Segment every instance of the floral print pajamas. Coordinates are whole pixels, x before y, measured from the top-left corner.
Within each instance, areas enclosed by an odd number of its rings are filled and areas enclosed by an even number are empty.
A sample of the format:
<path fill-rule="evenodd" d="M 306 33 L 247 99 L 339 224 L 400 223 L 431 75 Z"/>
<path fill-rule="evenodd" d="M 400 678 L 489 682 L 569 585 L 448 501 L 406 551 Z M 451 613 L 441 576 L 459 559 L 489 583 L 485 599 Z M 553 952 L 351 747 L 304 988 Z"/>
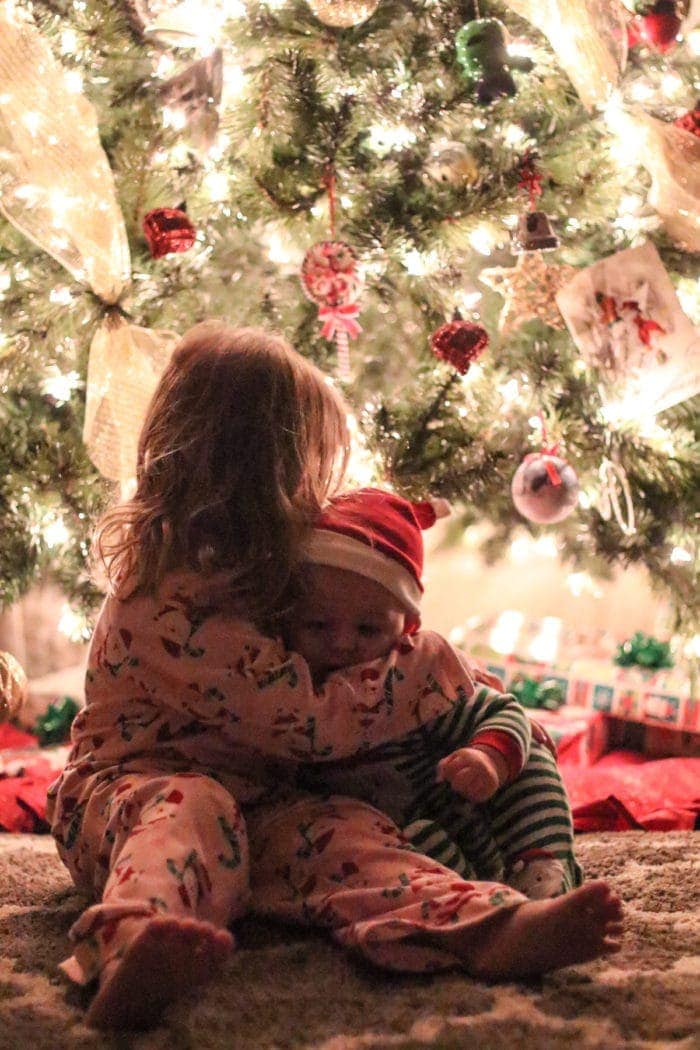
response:
<path fill-rule="evenodd" d="M 106 600 L 92 640 L 86 682 L 86 705 L 74 721 L 70 759 L 49 793 L 49 816 L 59 852 L 77 885 L 96 899 L 70 930 L 75 953 L 63 966 L 72 979 L 87 982 L 122 953 L 149 917 L 165 912 L 227 926 L 249 907 L 261 914 L 323 926 L 341 943 L 392 969 L 423 970 L 454 965 L 457 960 L 440 941 L 458 928 L 475 931 L 499 909 L 524 903 L 525 896 L 499 883 L 470 883 L 414 849 L 390 819 L 363 801 L 335 796 L 324 800 L 300 793 L 294 784 L 297 764 L 344 758 L 400 738 L 468 702 L 476 689 L 466 660 L 438 635 L 423 631 L 374 663 L 335 673 L 315 692 L 306 663 L 298 656 L 217 606 L 214 589 L 190 573 L 168 576 L 158 594 Z"/>

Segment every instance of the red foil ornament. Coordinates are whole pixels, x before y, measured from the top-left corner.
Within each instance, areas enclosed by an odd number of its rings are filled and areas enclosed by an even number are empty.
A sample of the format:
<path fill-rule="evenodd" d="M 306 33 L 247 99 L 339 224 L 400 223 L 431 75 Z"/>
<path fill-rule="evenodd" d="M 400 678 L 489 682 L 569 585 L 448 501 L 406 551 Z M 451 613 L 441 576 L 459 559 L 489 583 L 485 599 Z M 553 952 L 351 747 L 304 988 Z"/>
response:
<path fill-rule="evenodd" d="M 184 211 L 172 208 L 159 208 L 148 212 L 143 219 L 143 229 L 152 257 L 157 259 L 168 254 L 187 251 L 192 247 L 196 238 L 196 229 Z"/>
<path fill-rule="evenodd" d="M 682 23 L 675 0 L 659 0 L 651 9 L 634 19 L 628 26 L 628 46 L 633 47 L 641 43 L 660 53 L 664 53 L 672 49 L 681 28 Z"/>
<path fill-rule="evenodd" d="M 700 138 L 700 102 L 695 108 L 677 118 L 673 122 L 674 125 Z"/>
<path fill-rule="evenodd" d="M 443 325 L 432 334 L 430 341 L 431 350 L 436 357 L 447 362 L 463 376 L 467 373 L 472 363 L 479 358 L 489 343 L 489 335 L 481 325 L 459 319 L 456 319 Z"/>

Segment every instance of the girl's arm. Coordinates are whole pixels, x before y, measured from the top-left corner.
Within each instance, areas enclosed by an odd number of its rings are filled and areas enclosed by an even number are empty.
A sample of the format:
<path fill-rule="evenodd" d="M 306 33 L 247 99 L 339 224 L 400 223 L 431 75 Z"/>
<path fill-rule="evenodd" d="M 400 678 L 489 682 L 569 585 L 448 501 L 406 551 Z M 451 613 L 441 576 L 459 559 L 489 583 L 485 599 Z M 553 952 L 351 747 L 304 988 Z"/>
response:
<path fill-rule="evenodd" d="M 334 673 L 315 692 L 307 663 L 297 654 L 286 652 L 281 641 L 263 636 L 247 622 L 224 617 L 217 611 L 194 603 L 186 587 L 172 587 L 157 600 L 142 595 L 124 602 L 109 599 L 93 639 L 87 685 L 88 702 L 112 706 L 118 700 L 139 700 L 183 714 L 209 728 L 215 727 L 233 741 L 268 754 L 312 762 L 345 757 L 400 737 L 469 700 L 476 690 L 466 662 L 440 635 L 423 631 L 372 663 Z"/>

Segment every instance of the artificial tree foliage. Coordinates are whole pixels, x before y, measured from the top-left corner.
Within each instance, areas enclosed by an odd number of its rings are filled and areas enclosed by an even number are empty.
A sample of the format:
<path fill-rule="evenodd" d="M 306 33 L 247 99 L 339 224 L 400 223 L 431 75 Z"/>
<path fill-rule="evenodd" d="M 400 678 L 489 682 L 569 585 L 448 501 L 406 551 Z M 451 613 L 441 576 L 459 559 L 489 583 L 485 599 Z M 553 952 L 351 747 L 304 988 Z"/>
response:
<path fill-rule="evenodd" d="M 647 200 L 648 174 L 622 165 L 603 110 L 586 110 L 547 39 L 502 3 L 481 3 L 479 14 L 499 18 L 534 68 L 513 73 L 518 94 L 480 106 L 455 59 L 455 35 L 478 11 L 469 1 L 382 0 L 373 16 L 355 27 L 334 30 L 318 20 L 303 0 L 235 3 L 216 39 L 224 54 L 224 87 L 217 140 L 208 152 L 194 142 L 191 125 L 171 120 L 162 103 L 162 83 L 206 54 L 194 39 L 185 48 L 153 38 L 130 0 L 35 0 L 26 6 L 60 62 L 81 75 L 84 93 L 95 107 L 129 237 L 133 279 L 120 306 L 135 324 L 181 332 L 207 316 L 272 327 L 333 376 L 336 348 L 321 336 L 316 305 L 304 296 L 298 275 L 305 250 L 320 239 L 339 238 L 356 248 L 366 277 L 359 312 L 363 333 L 351 343 L 352 377 L 343 387 L 375 464 L 375 477 L 412 496 L 445 495 L 459 512 L 451 533 L 487 521 L 486 556 L 496 559 L 519 529 L 539 532 L 514 511 L 510 481 L 524 455 L 542 446 L 543 430 L 577 472 L 585 498 L 570 518 L 552 527 L 563 558 L 574 567 L 604 573 L 609 566 L 645 565 L 652 585 L 672 601 L 678 629 L 689 632 L 697 627 L 696 567 L 699 475 L 697 398 L 656 416 L 612 428 L 602 409 L 599 378 L 584 366 L 568 331 L 530 320 L 506 336 L 497 329 L 503 298 L 478 280 L 483 268 L 514 264 L 509 232 L 529 202 L 520 182 L 525 153 L 535 156 L 543 190 L 536 206 L 548 214 L 562 243 L 552 259 L 578 268 L 649 238 L 654 242 L 688 313 L 698 322 L 697 258 L 671 241 Z M 38 577 L 53 574 L 89 620 L 100 594 L 89 581 L 87 554 L 91 526 L 116 489 L 94 469 L 82 440 L 87 358 L 92 332 L 107 307 L 0 217 L 0 603 L 10 604 Z M 697 93 L 695 55 L 684 40 L 663 56 L 643 47 L 631 51 L 619 88 L 623 99 L 643 98 L 646 110 L 668 121 L 694 106 Z M 490 347 L 464 377 L 430 354 L 430 335 L 457 310 L 489 331 Z M 142 232 L 143 215 L 155 207 L 183 207 L 199 233 L 191 251 L 153 259 Z M 633 533 L 601 515 L 599 464 L 613 452 L 626 475 L 636 512 Z M 435 178 L 435 160 L 446 149 L 468 151 L 477 179 Z"/>

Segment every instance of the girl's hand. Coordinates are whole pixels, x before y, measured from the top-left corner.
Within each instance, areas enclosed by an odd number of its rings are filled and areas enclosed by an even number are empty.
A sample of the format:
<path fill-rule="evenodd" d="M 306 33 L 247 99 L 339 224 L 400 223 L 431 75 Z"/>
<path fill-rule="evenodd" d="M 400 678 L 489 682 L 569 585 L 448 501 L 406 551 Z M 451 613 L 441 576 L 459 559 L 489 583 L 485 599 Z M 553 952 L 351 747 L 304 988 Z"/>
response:
<path fill-rule="evenodd" d="M 507 768 L 504 758 L 496 750 L 489 748 L 464 747 L 454 752 L 439 762 L 437 768 L 437 780 L 447 782 L 456 793 L 473 802 L 483 802 L 490 798 L 507 779 Z"/>

